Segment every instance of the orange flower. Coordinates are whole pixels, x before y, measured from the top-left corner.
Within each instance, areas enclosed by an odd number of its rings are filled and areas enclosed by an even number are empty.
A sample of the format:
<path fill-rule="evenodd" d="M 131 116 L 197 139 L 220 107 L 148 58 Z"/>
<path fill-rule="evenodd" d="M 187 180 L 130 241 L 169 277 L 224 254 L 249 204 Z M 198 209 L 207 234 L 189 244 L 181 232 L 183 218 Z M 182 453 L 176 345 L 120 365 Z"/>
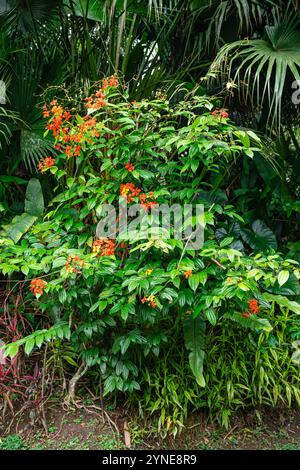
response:
<path fill-rule="evenodd" d="M 185 278 L 187 279 L 192 276 L 192 271 L 190 270 L 186 271 L 184 273 Z"/>
<path fill-rule="evenodd" d="M 70 136 L 66 134 L 62 137 L 63 142 L 67 143 L 68 142 L 70 141 Z"/>
<path fill-rule="evenodd" d="M 55 163 L 55 159 L 52 157 L 46 157 L 38 163 L 38 168 L 40 172 L 42 172 L 52 167 Z"/>
<path fill-rule="evenodd" d="M 241 314 L 244 317 L 248 319 L 251 314 L 258 314 L 260 308 L 257 300 L 255 299 L 250 299 L 249 301 L 248 299 L 249 311 L 246 312 Z"/>
<path fill-rule="evenodd" d="M 140 195 L 140 203 L 143 208 L 147 211 L 153 207 L 154 206 L 158 204 L 154 199 L 154 193 L 152 192 L 151 191 L 148 195 L 144 193 Z"/>
<path fill-rule="evenodd" d="M 77 145 L 74 147 L 74 154 L 75 156 L 79 156 L 81 151 L 81 146 Z"/>
<path fill-rule="evenodd" d="M 65 111 L 63 115 L 63 118 L 67 121 L 69 121 L 71 117 L 71 113 L 67 111 Z"/>
<path fill-rule="evenodd" d="M 107 238 L 102 238 L 104 239 L 99 239 L 94 241 L 92 247 L 93 253 L 97 253 L 98 256 L 112 256 L 115 254 L 116 244 L 115 246 L 115 241 Z"/>
<path fill-rule="evenodd" d="M 105 95 L 103 92 L 102 88 L 101 88 L 93 95 L 92 95 L 86 99 L 87 103 L 86 102 L 86 107 L 87 109 L 91 108 L 94 109 L 98 109 L 105 106 L 106 102 L 105 101 Z"/>
<path fill-rule="evenodd" d="M 258 314 L 259 312 L 259 305 L 257 300 L 255 299 L 251 299 L 248 301 L 249 309 L 251 314 Z"/>
<path fill-rule="evenodd" d="M 119 83 L 117 77 L 115 76 L 111 76 L 109 79 L 108 83 L 110 87 L 117 87 Z"/>
<path fill-rule="evenodd" d="M 45 288 L 47 284 L 44 280 L 40 279 L 32 279 L 30 285 L 30 289 L 37 298 L 37 295 L 42 295 Z"/>
<path fill-rule="evenodd" d="M 102 83 L 102 89 L 105 90 L 108 88 L 109 84 L 109 83 L 108 79 L 104 79 Z"/>
<path fill-rule="evenodd" d="M 116 76 L 111 76 L 111 77 L 104 79 L 102 83 L 102 89 L 105 90 L 109 87 L 117 87 L 119 84 L 118 80 Z"/>
<path fill-rule="evenodd" d="M 72 146 L 68 145 L 67 145 L 65 149 L 65 152 L 68 157 L 72 157 L 73 155 L 73 150 Z"/>
<path fill-rule="evenodd" d="M 155 308 L 157 304 L 156 305 L 155 296 L 153 295 L 151 295 L 147 297 L 143 297 L 141 300 L 141 301 L 143 304 L 146 303 L 153 308 Z"/>
<path fill-rule="evenodd" d="M 46 118 L 50 117 L 50 111 L 48 110 L 46 105 L 44 105 L 43 108 L 43 117 Z"/>
<path fill-rule="evenodd" d="M 147 269 L 145 273 L 146 273 L 147 276 L 152 274 L 153 270 L 154 269 Z"/>
<path fill-rule="evenodd" d="M 80 268 L 82 268 L 84 264 L 84 261 L 79 258 L 80 257 L 74 255 L 70 255 L 67 260 L 66 264 L 65 265 L 67 272 L 76 273 L 80 272 Z"/>
<path fill-rule="evenodd" d="M 125 197 L 127 198 L 127 202 L 129 203 L 133 201 L 134 197 L 138 197 L 141 191 L 139 188 L 135 187 L 136 186 L 132 183 L 125 183 L 127 184 L 122 184 L 120 188 L 120 195 Z"/>
<path fill-rule="evenodd" d="M 213 115 L 211 116 L 223 118 L 225 119 L 229 117 L 229 115 L 226 110 L 222 108 L 223 109 L 215 109 L 211 114 Z"/>
<path fill-rule="evenodd" d="M 125 165 L 125 168 L 128 169 L 126 170 L 130 172 L 134 171 L 134 167 L 135 169 L 134 165 L 129 162 Z"/>

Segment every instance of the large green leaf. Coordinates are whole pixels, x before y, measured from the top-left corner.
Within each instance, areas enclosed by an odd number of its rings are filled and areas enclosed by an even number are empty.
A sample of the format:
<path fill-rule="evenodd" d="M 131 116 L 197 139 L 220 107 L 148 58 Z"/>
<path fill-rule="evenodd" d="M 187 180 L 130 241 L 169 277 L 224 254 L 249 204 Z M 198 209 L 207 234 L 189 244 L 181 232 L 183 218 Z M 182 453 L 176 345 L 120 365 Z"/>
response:
<path fill-rule="evenodd" d="M 203 366 L 205 354 L 206 353 L 202 350 L 193 350 L 189 355 L 189 364 L 192 371 L 195 377 L 197 382 L 201 387 L 205 387 L 205 379 L 203 373 Z"/>
<path fill-rule="evenodd" d="M 267 291 L 273 294 L 279 294 L 284 296 L 288 295 L 289 296 L 294 296 L 299 294 L 300 292 L 299 282 L 296 277 L 293 273 L 290 273 L 288 280 L 281 287 L 277 281 L 274 286 L 265 287 Z"/>
<path fill-rule="evenodd" d="M 263 318 L 260 318 L 255 315 L 251 315 L 247 318 L 242 316 L 241 313 L 231 312 L 233 313 L 227 313 L 223 315 L 223 318 L 226 318 L 237 323 L 241 326 L 245 328 L 249 328 L 253 330 L 264 331 L 269 332 L 273 329 L 270 323 L 267 319 Z"/>
<path fill-rule="evenodd" d="M 4 225 L 2 235 L 9 238 L 11 238 L 16 244 L 20 239 L 31 227 L 37 219 L 37 217 L 33 215 L 27 213 L 23 213 L 23 214 L 15 216 L 9 225 Z"/>
<path fill-rule="evenodd" d="M 264 297 L 265 299 L 272 302 L 273 301 L 279 305 L 281 307 L 285 307 L 294 312 L 295 313 L 300 315 L 300 304 L 294 301 L 292 301 L 281 295 L 273 295 L 265 292 Z"/>
<path fill-rule="evenodd" d="M 248 229 L 241 230 L 241 235 L 244 241 L 255 251 L 263 252 L 267 251 L 271 248 L 276 249 L 277 247 L 277 242 L 275 234 L 267 226 L 264 221 L 260 220 L 256 220 L 251 226 L 252 230 Z"/>
<path fill-rule="evenodd" d="M 36 178 L 32 178 L 29 182 L 27 187 L 25 203 L 25 211 L 29 214 L 34 216 L 39 217 L 43 215 L 44 207 L 44 200 L 41 186 L 40 182 Z"/>
<path fill-rule="evenodd" d="M 190 351 L 189 358 L 189 364 L 198 384 L 203 387 L 205 386 L 205 380 L 203 374 L 203 365 L 205 353 L 204 351 L 205 341 L 205 330 L 206 326 L 205 321 L 202 317 L 193 318 L 189 317 L 183 320 L 183 324 L 185 344 L 186 348 Z"/>

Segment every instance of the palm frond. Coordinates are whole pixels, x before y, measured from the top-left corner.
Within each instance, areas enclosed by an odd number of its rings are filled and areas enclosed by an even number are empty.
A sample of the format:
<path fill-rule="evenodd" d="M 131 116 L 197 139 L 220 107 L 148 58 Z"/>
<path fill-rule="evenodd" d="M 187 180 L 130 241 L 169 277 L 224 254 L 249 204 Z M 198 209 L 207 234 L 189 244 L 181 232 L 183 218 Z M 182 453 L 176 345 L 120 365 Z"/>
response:
<path fill-rule="evenodd" d="M 282 115 L 282 104 L 287 85 L 292 80 L 300 80 L 300 42 L 299 19 L 293 13 L 288 12 L 281 21 L 275 19 L 273 26 L 267 26 L 265 30 L 265 37 L 261 39 L 244 40 L 226 44 L 220 51 L 211 66 L 210 75 L 222 74 L 226 81 L 232 80 L 238 87 L 242 96 L 247 99 L 249 95 L 257 108 L 261 103 L 264 108 L 268 107 L 266 122 L 271 128 L 280 126 Z"/>

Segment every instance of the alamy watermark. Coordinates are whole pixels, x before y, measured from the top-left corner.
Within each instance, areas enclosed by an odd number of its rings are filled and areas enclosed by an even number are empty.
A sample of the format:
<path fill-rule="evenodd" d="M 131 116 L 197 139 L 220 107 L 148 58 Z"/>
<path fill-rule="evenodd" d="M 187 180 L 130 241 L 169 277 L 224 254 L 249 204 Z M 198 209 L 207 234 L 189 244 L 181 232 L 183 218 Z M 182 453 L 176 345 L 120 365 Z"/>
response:
<path fill-rule="evenodd" d="M 97 215 L 99 219 L 96 231 L 96 237 L 99 239 L 107 238 L 120 241 L 126 241 L 130 243 L 145 240 L 181 240 L 187 249 L 197 250 L 202 247 L 204 240 L 204 206 L 201 204 L 175 204 L 171 205 L 165 204 L 156 204 L 147 211 L 142 204 L 136 203 L 128 205 L 127 201 L 125 197 L 119 197 L 118 208 L 111 204 L 102 204 L 97 209 Z"/>
<path fill-rule="evenodd" d="M 0 105 L 2 104 L 6 104 L 6 85 L 4 81 L 2 80 L 0 80 Z"/>
<path fill-rule="evenodd" d="M 292 89 L 294 89 L 295 90 L 292 95 L 292 103 L 295 105 L 299 105 L 300 103 L 300 82 L 299 80 L 295 80 L 292 84 Z"/>

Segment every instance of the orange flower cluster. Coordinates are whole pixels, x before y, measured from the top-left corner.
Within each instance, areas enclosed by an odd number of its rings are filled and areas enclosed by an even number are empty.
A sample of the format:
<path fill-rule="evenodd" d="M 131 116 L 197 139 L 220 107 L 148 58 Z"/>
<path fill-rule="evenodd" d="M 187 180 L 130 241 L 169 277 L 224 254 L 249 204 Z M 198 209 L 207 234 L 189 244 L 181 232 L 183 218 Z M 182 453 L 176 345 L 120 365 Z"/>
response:
<path fill-rule="evenodd" d="M 77 156 L 79 156 L 81 151 L 81 147 L 80 145 L 76 145 L 73 147 L 69 145 L 67 145 L 65 149 L 65 152 L 68 157 Z"/>
<path fill-rule="evenodd" d="M 47 124 L 47 129 L 52 131 L 53 135 L 56 140 L 55 148 L 60 151 L 65 153 L 68 157 L 79 156 L 82 150 L 82 145 L 85 141 L 91 144 L 93 138 L 101 136 L 97 127 L 97 120 L 88 116 L 83 117 L 83 121 L 72 128 L 69 127 L 69 121 L 71 118 L 71 114 L 67 111 L 64 110 L 62 106 L 57 105 L 57 100 L 53 100 L 50 104 L 52 107 L 48 110 L 46 104 L 43 108 L 43 115 L 50 118 Z"/>
<path fill-rule="evenodd" d="M 100 108 L 105 106 L 106 102 L 105 101 L 105 95 L 101 88 L 93 95 L 92 95 L 86 99 L 87 103 L 86 104 L 86 108 L 88 109 L 92 108 L 93 109 L 100 109 Z"/>
<path fill-rule="evenodd" d="M 52 167 L 55 163 L 55 159 L 52 157 L 46 157 L 38 163 L 38 170 L 41 172 L 45 171 L 47 169 Z"/>
<path fill-rule="evenodd" d="M 115 246 L 115 241 L 107 238 L 102 238 L 104 239 L 95 240 L 93 243 L 93 248 L 92 246 L 93 253 L 97 253 L 99 257 L 100 256 L 112 256 L 115 254 L 116 244 Z"/>
<path fill-rule="evenodd" d="M 128 169 L 126 170 L 130 172 L 134 171 L 134 167 L 135 169 L 134 165 L 129 162 L 125 165 L 125 168 Z"/>
<path fill-rule="evenodd" d="M 117 87 L 119 83 L 118 84 L 118 79 L 114 76 L 111 77 L 103 80 L 102 85 L 97 92 L 92 95 L 86 99 L 87 103 L 86 104 L 86 108 L 89 109 L 100 109 L 100 108 L 105 106 L 106 102 L 105 101 L 105 90 L 110 87 Z"/>
<path fill-rule="evenodd" d="M 97 123 L 97 120 L 88 116 L 86 116 L 83 118 L 85 122 L 84 122 L 78 126 L 82 134 L 85 134 L 86 132 L 90 132 L 91 137 L 98 137 L 101 135 L 100 134 L 96 127 Z"/>
<path fill-rule="evenodd" d="M 225 119 L 229 117 L 229 115 L 226 111 L 226 110 L 222 108 L 223 109 L 217 109 L 212 112 L 212 114 L 214 117 L 218 117 L 223 118 Z"/>
<path fill-rule="evenodd" d="M 45 104 L 43 110 L 43 118 L 47 118 L 51 117 L 47 124 L 46 128 L 51 131 L 52 131 L 54 138 L 59 137 L 60 133 L 63 129 L 62 127 L 64 123 L 69 121 L 71 117 L 70 112 L 64 110 L 64 109 L 61 105 L 57 105 L 57 100 L 53 100 L 50 104 L 51 108 L 49 110 Z"/>
<path fill-rule="evenodd" d="M 152 308 L 155 308 L 157 304 L 156 304 L 155 300 L 155 296 L 154 295 L 150 295 L 150 296 L 142 298 L 141 301 L 144 305 L 144 303 L 148 303 Z"/>
<path fill-rule="evenodd" d="M 143 194 L 140 195 L 140 203 L 145 210 L 147 211 L 157 204 L 157 203 L 154 199 L 154 193 L 152 192 L 151 191 L 148 195 L 143 193 Z"/>
<path fill-rule="evenodd" d="M 74 255 L 70 255 L 67 260 L 67 261 L 65 265 L 67 272 L 73 273 L 77 273 L 80 272 L 80 268 L 82 268 L 84 264 L 84 261 L 79 257 Z"/>
<path fill-rule="evenodd" d="M 47 284 L 44 280 L 40 279 L 32 279 L 30 285 L 30 289 L 33 293 L 35 296 L 40 295 L 42 295 L 45 288 Z"/>
<path fill-rule="evenodd" d="M 149 194 L 141 193 L 141 189 L 136 187 L 133 183 L 125 183 L 127 184 L 122 184 L 120 188 L 120 195 L 126 197 L 127 199 L 127 203 L 133 202 L 133 201 L 135 197 L 139 197 L 139 201 L 142 207 L 147 211 L 153 207 L 154 206 L 158 204 L 154 199 L 155 197 L 153 192 L 149 192 Z"/>
<path fill-rule="evenodd" d="M 100 138 L 100 128 L 104 126 L 96 121 L 98 120 L 87 115 L 74 125 L 73 124 L 72 116 L 70 112 L 64 109 L 55 98 L 48 107 L 45 103 L 43 107 L 43 116 L 48 119 L 46 128 L 52 132 L 55 139 L 55 148 L 60 151 L 65 153 L 68 157 L 79 156 L 84 148 L 85 143 L 93 144 L 93 138 Z M 113 76 L 104 80 L 101 88 L 87 99 L 86 108 L 98 109 L 105 105 L 105 90 L 109 87 L 114 87 L 118 86 L 118 82 L 117 77 Z M 41 169 L 41 164 L 39 168 Z"/>
<path fill-rule="evenodd" d="M 122 184 L 120 188 L 120 195 L 126 197 L 128 203 L 132 202 L 134 199 L 134 197 L 138 197 L 141 191 L 142 190 L 138 188 L 132 183 L 125 183 L 127 184 Z"/>
<path fill-rule="evenodd" d="M 187 279 L 192 276 L 192 271 L 190 270 L 188 270 L 184 272 L 184 275 L 186 279 Z"/>
<path fill-rule="evenodd" d="M 102 83 L 102 89 L 106 90 L 109 87 L 117 87 L 119 84 L 118 80 L 116 76 L 112 76 L 107 79 L 104 79 Z"/>
<path fill-rule="evenodd" d="M 255 299 L 250 299 L 248 302 L 249 307 L 249 311 L 245 313 L 242 313 L 241 315 L 246 318 L 250 318 L 248 317 L 252 314 L 258 314 L 259 312 L 259 305 L 257 300 Z"/>

